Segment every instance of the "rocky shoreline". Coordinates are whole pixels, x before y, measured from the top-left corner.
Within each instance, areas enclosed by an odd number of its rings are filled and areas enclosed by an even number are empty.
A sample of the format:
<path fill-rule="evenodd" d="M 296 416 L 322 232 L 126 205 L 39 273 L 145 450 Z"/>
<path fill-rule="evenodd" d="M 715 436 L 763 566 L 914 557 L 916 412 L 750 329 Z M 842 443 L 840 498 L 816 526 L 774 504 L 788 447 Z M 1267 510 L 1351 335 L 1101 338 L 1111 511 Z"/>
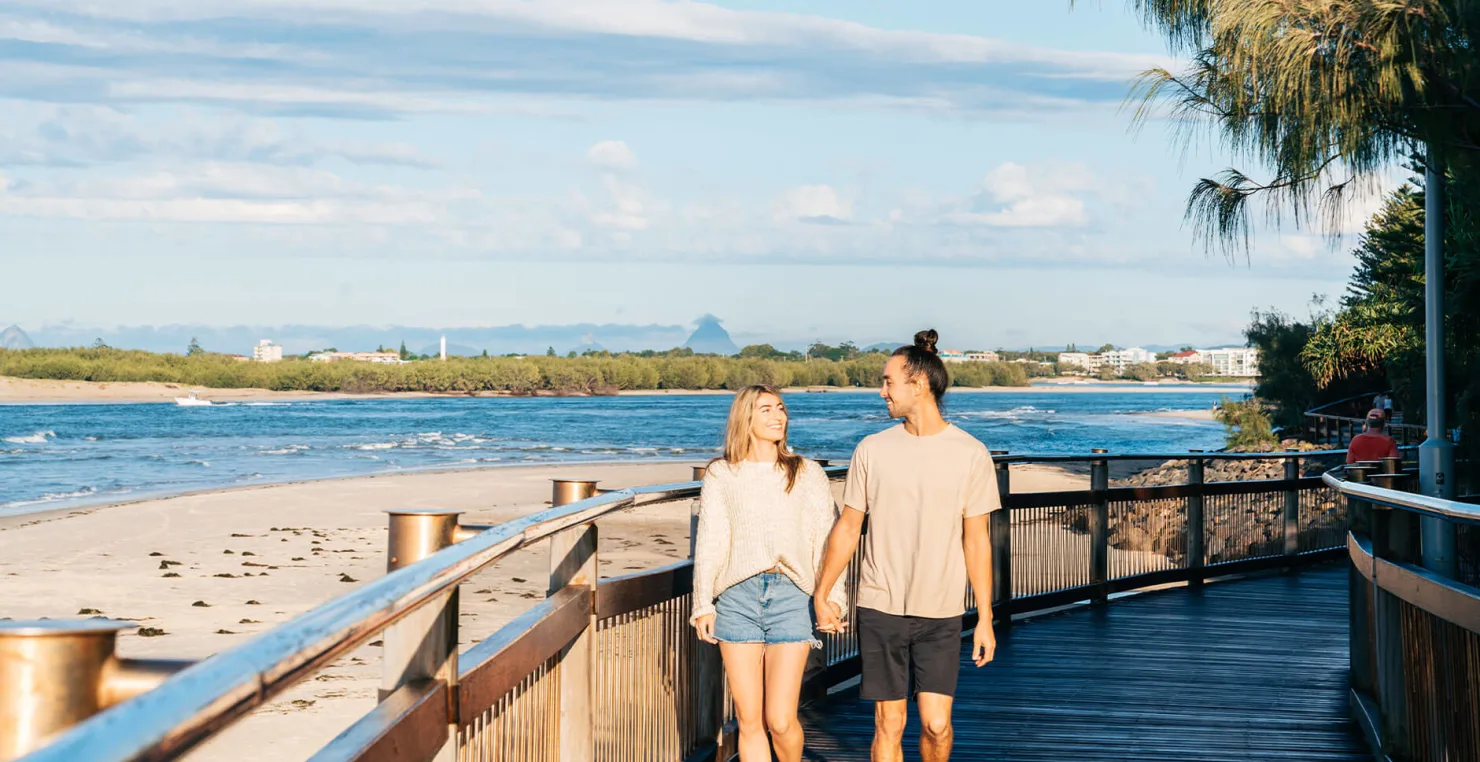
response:
<path fill-rule="evenodd" d="M 1205 497 L 1205 560 L 1207 564 L 1282 553 L 1284 546 L 1284 493 L 1265 494 L 1219 495 Z M 1111 505 L 1109 544 L 1115 549 L 1155 553 L 1165 556 L 1179 566 L 1187 563 L 1186 504 L 1182 497 Z M 1283 459 L 1256 460 L 1207 460 L 1204 469 L 1204 483 L 1264 481 L 1282 480 L 1286 477 Z M 1302 496 L 1301 519 L 1301 547 L 1306 547 L 1315 535 L 1345 523 L 1345 510 L 1335 494 L 1325 489 Z M 1188 459 L 1166 461 L 1110 483 L 1112 487 L 1156 487 L 1188 484 Z M 1337 463 L 1329 456 L 1301 459 L 1300 476 L 1317 476 Z M 1087 508 L 1067 511 L 1068 526 L 1075 531 L 1088 532 Z M 1309 452 L 1322 448 L 1292 439 L 1281 444 L 1286 448 Z"/>

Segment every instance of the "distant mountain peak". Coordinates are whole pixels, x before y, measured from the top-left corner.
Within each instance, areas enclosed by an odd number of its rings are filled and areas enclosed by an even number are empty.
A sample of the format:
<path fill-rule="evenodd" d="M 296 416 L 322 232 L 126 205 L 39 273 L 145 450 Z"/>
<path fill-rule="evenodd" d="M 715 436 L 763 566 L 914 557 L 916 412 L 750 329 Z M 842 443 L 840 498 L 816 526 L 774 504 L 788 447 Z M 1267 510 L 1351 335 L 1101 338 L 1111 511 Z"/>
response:
<path fill-rule="evenodd" d="M 721 319 L 711 314 L 706 314 L 696 320 L 697 328 L 684 344 L 685 347 L 701 354 L 733 355 L 738 353 L 739 349 L 721 324 Z"/>
<path fill-rule="evenodd" d="M 17 325 L 12 325 L 0 332 L 0 348 L 18 350 L 34 348 L 34 344 L 28 335 Z"/>

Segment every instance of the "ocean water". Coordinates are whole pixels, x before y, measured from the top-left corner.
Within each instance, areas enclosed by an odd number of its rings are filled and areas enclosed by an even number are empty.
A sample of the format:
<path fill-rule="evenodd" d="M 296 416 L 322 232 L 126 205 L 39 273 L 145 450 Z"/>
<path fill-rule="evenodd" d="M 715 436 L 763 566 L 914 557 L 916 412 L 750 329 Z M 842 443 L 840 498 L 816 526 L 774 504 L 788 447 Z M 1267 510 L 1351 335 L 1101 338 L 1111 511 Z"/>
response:
<path fill-rule="evenodd" d="M 695 460 L 715 455 L 730 401 L 728 396 L 635 396 L 590 398 L 394 399 L 227 403 L 204 407 L 146 404 L 0 405 L 0 516 L 225 487 L 396 472 L 569 462 Z M 1150 412 L 1207 409 L 1223 396 L 1241 396 L 1245 390 L 1224 388 L 1193 392 L 1095 392 L 1060 394 L 1032 391 L 950 395 L 948 418 L 994 448 L 1026 453 L 1086 453 L 1094 446 L 1121 452 L 1161 452 L 1222 446 L 1222 427 L 1214 422 L 1137 415 Z M 860 438 L 891 425 L 879 396 L 861 393 L 799 393 L 788 395 L 794 449 L 815 457 L 846 459 Z"/>

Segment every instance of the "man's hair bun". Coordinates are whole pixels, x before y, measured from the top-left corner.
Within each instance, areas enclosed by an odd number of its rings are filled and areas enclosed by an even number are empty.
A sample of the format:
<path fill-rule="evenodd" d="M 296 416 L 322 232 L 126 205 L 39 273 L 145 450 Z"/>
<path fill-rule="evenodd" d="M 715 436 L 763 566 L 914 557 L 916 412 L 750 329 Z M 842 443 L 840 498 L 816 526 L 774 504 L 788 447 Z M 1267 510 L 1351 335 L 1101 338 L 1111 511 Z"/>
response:
<path fill-rule="evenodd" d="M 915 334 L 914 339 L 914 346 L 931 354 L 938 354 L 936 347 L 939 339 L 938 334 L 934 329 L 926 329 Z"/>

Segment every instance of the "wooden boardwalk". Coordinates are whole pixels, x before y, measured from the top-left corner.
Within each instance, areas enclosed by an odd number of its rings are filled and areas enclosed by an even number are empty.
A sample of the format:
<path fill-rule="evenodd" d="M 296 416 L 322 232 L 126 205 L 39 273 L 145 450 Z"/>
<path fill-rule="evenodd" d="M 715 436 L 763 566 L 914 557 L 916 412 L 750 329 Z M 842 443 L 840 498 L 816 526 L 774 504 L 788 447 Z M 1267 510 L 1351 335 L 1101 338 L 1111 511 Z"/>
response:
<path fill-rule="evenodd" d="M 955 712 L 956 760 L 1115 762 L 1282 762 L 1288 760 L 1372 760 L 1347 711 L 1347 581 L 1345 567 L 1320 567 L 1300 573 L 1208 585 L 1203 591 L 1165 591 L 1117 601 L 1102 609 L 1080 609 L 1019 623 L 1010 634 L 1000 637 L 996 662 L 978 671 L 963 648 L 961 681 Z M 803 711 L 810 760 L 867 760 L 872 731 L 872 708 L 849 690 Z M 917 760 L 918 723 L 913 710 L 906 736 L 906 759 Z"/>

